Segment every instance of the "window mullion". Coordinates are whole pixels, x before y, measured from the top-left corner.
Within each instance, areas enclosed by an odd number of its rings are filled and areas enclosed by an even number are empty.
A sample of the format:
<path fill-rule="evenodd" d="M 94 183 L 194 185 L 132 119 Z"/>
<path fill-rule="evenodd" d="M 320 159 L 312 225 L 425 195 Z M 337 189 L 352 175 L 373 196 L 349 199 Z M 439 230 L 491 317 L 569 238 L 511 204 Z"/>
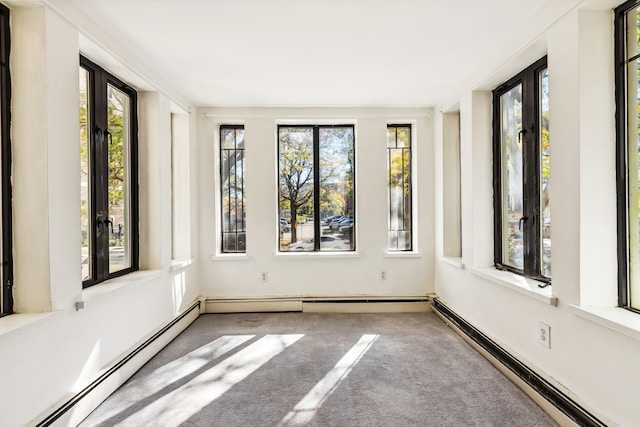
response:
<path fill-rule="evenodd" d="M 627 117 L 629 105 L 628 92 L 628 67 L 627 13 L 635 13 L 636 2 L 626 2 L 615 9 L 615 65 L 616 131 L 616 175 L 617 199 L 618 261 L 618 304 L 623 307 L 629 308 L 631 304 L 630 297 L 630 288 L 632 281 L 630 271 L 632 264 L 630 257 L 632 248 L 630 243 L 629 210 L 630 197 L 629 190 L 628 175 L 632 167 L 629 163 L 628 154 L 629 135 Z"/>
<path fill-rule="evenodd" d="M 314 221 L 314 251 L 320 251 L 321 235 L 320 210 L 320 158 L 319 135 L 319 126 L 314 126 L 313 131 L 313 179 Z M 291 225 L 295 227 L 295 224 Z"/>
<path fill-rule="evenodd" d="M 108 213 L 108 143 L 106 133 L 108 129 L 107 98 L 107 80 L 104 73 L 94 71 L 93 95 L 92 106 L 93 115 L 92 138 L 93 144 L 92 157 L 94 174 L 92 179 L 93 193 L 92 201 L 94 208 L 93 223 L 95 235 L 94 244 L 96 279 L 100 281 L 106 279 L 109 274 L 109 249 Z"/>
<path fill-rule="evenodd" d="M 537 231 L 539 227 L 539 196 L 537 144 L 538 127 L 536 125 L 537 106 L 536 85 L 536 74 L 535 70 L 527 73 L 523 82 L 523 127 L 526 131 L 524 135 L 523 164 L 523 194 L 524 214 L 527 219 L 524 225 L 524 271 L 526 275 L 540 276 L 540 258 L 538 248 L 539 233 Z"/>
<path fill-rule="evenodd" d="M 11 122 L 11 84 L 9 64 L 10 40 L 9 9 L 0 4 L 0 59 L 2 63 L 0 70 L 0 176 L 1 211 L 1 227 L 2 245 L 0 253 L 2 259 L 0 301 L 0 316 L 13 313 L 13 259 L 12 248 L 13 226 L 12 213 L 11 158 L 10 126 Z"/>

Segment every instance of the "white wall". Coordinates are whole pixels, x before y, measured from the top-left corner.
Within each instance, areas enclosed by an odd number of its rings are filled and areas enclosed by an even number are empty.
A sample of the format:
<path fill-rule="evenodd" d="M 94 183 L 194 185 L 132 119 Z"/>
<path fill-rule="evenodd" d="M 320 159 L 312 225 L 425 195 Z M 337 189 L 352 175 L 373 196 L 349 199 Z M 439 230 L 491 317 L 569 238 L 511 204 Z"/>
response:
<path fill-rule="evenodd" d="M 160 92 L 142 94 L 140 104 L 140 178 L 142 239 L 140 249 L 144 270 L 82 290 L 80 273 L 80 211 L 78 91 L 79 30 L 49 8 L 31 6 L 24 8 L 12 3 L 11 14 L 12 34 L 11 71 L 13 79 L 12 108 L 13 193 L 15 282 L 14 289 L 17 313 L 0 319 L 0 374 L 4 386 L 0 388 L 0 425 L 24 425 L 41 414 L 52 409 L 88 384 L 98 373 L 171 320 L 198 298 L 197 266 L 187 263 L 171 266 L 171 184 L 170 165 L 171 145 L 169 100 Z M 184 171 L 187 180 L 191 180 L 197 165 Z M 84 301 L 85 309 L 75 310 L 75 301 Z M 187 200 L 196 200 L 194 181 L 191 186 L 193 193 Z M 187 141 L 187 150 L 191 152 L 196 145 Z M 186 213 L 190 215 L 197 210 L 189 205 Z"/>
<path fill-rule="evenodd" d="M 490 152 L 490 131 L 481 125 L 490 126 L 490 93 L 485 90 L 467 93 L 460 101 L 461 145 L 462 250 L 463 264 L 444 258 L 437 258 L 435 268 L 436 292 L 448 306 L 608 424 L 625 426 L 638 425 L 637 386 L 640 381 L 640 320 L 637 315 L 616 307 L 616 249 L 613 74 L 612 5 L 592 2 L 589 9 L 575 9 L 543 33 L 534 44 L 545 43 L 548 56 L 550 100 L 551 181 L 553 285 L 552 293 L 557 299 L 557 306 L 553 305 L 549 295 L 519 279 L 492 272 L 492 253 L 493 249 L 491 191 L 486 191 L 492 175 Z M 504 64 L 504 70 L 523 69 L 540 57 L 537 48 L 530 54 L 525 49 Z M 536 341 L 538 320 L 551 326 L 551 349 L 544 348 Z M 501 69 L 487 78 L 494 86 L 512 76 Z M 443 209 L 445 217 L 449 208 L 439 196 L 437 209 Z M 443 144 L 442 131 L 435 145 Z M 435 227 L 444 227 L 440 218 Z M 481 82 L 479 88 L 486 89 L 486 82 Z"/>
<path fill-rule="evenodd" d="M 286 297 L 423 296 L 433 291 L 434 212 L 433 207 L 433 170 L 422 165 L 433 165 L 433 131 L 431 109 L 241 109 L 208 108 L 199 110 L 201 121 L 199 130 L 200 254 L 201 294 L 210 298 Z M 278 253 L 277 186 L 277 123 L 315 124 L 320 123 L 354 123 L 356 132 L 356 202 L 357 254 L 320 254 Z M 221 124 L 244 124 L 246 144 L 247 250 L 246 256 L 217 255 L 216 222 L 218 213 L 216 201 L 219 186 L 217 165 L 218 147 L 215 141 Z M 414 153 L 416 166 L 413 189 L 417 203 L 414 207 L 417 253 L 403 256 L 387 253 L 387 227 L 386 124 L 402 122 L 412 123 L 416 138 Z M 269 279 L 266 284 L 260 281 L 260 272 L 268 272 Z M 383 269 L 386 273 L 386 280 L 379 279 Z"/>

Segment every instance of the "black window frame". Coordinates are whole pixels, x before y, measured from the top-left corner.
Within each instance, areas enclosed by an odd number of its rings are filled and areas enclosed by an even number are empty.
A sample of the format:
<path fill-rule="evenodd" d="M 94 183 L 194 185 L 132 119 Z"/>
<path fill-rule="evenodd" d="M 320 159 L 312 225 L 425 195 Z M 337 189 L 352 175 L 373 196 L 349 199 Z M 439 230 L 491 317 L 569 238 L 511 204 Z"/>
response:
<path fill-rule="evenodd" d="M 241 227 L 238 229 L 237 222 L 234 230 L 226 232 L 224 227 L 225 219 L 225 210 L 223 206 L 224 197 L 225 197 L 223 185 L 224 184 L 223 157 L 223 153 L 225 150 L 223 142 L 223 130 L 244 130 L 244 125 L 220 125 L 219 133 L 220 143 L 219 156 L 220 162 L 220 202 L 221 228 L 220 233 L 221 237 L 220 248 L 221 253 L 225 254 L 230 253 L 246 253 L 246 205 L 243 203 L 241 222 Z M 225 249 L 225 234 L 235 234 L 236 250 L 231 250 Z M 241 148 L 237 148 L 237 140 L 235 140 L 235 146 L 234 151 L 243 150 L 243 178 L 242 189 L 243 197 L 245 196 L 244 187 L 244 182 L 246 178 L 244 176 L 246 164 L 245 162 L 246 154 L 245 147 Z M 240 240 L 240 235 L 244 236 L 242 243 L 243 248 L 239 250 Z M 231 224 L 230 212 L 228 218 L 228 223 Z M 236 221 L 238 219 L 236 214 Z"/>
<path fill-rule="evenodd" d="M 627 12 L 640 6 L 640 0 L 631 0 L 623 3 L 614 9 L 614 26 L 615 100 L 616 110 L 615 114 L 616 126 L 616 179 L 617 201 L 617 241 L 618 275 L 618 306 L 639 313 L 640 310 L 631 306 L 629 263 L 630 248 L 628 218 L 629 208 L 629 185 L 628 181 L 629 175 L 627 118 L 628 110 L 627 87 L 628 81 L 627 64 L 640 58 L 640 53 L 627 59 L 627 25 L 626 20 Z"/>
<path fill-rule="evenodd" d="M 351 233 L 352 248 L 348 250 L 334 251 L 337 253 L 348 253 L 357 251 L 356 242 L 356 197 L 356 187 L 355 183 L 356 169 L 356 130 L 354 124 L 278 124 L 276 132 L 277 146 L 277 166 L 278 210 L 279 212 L 280 202 L 279 184 L 280 178 L 280 144 L 279 140 L 281 128 L 304 128 L 313 130 L 313 181 L 314 191 L 313 195 L 314 217 L 314 250 L 306 253 L 312 253 L 329 252 L 327 251 L 321 251 L 322 230 L 321 225 L 320 192 L 320 168 L 315 166 L 320 164 L 320 129 L 327 128 L 351 128 L 353 137 L 353 157 L 352 162 L 353 172 L 353 201 L 352 214 L 354 221 Z M 291 253 L 288 251 L 281 251 L 280 237 L 278 238 L 278 253 Z M 291 227 L 296 226 L 291 223 Z"/>
<path fill-rule="evenodd" d="M 409 178 L 408 182 L 409 188 L 409 205 L 408 210 L 403 201 L 403 212 L 408 211 L 409 218 L 407 222 L 403 217 L 403 229 L 392 230 L 391 225 L 391 191 L 389 191 L 388 219 L 388 235 L 393 232 L 409 232 L 410 240 L 409 248 L 405 249 L 398 249 L 398 239 L 396 235 L 396 248 L 391 248 L 387 242 L 387 250 L 390 252 L 412 252 L 414 247 L 413 224 L 413 139 L 413 128 L 411 124 L 387 124 L 387 153 L 388 165 L 387 175 L 388 185 L 390 185 L 391 177 L 391 170 L 390 166 L 391 160 L 391 149 L 401 149 L 403 152 L 408 150 L 408 174 Z M 403 128 L 408 129 L 408 147 L 398 147 L 397 142 L 397 132 L 396 135 L 396 147 L 389 147 L 388 136 L 389 129 L 396 129 Z M 403 163 L 403 171 L 405 168 L 404 161 Z M 408 230 L 407 228 L 408 221 Z"/>
<path fill-rule="evenodd" d="M 540 87 L 539 74 L 547 68 L 547 55 L 541 58 L 502 84 L 492 91 L 493 163 L 494 217 L 494 264 L 497 269 L 509 271 L 542 282 L 539 287 L 551 286 L 551 278 L 543 275 L 541 250 L 543 243 L 539 225 L 542 220 L 540 201 L 540 167 L 539 162 L 540 154 L 541 126 L 539 122 L 540 112 Z M 501 108 L 500 96 L 522 83 L 522 102 L 523 190 L 523 217 L 520 223 L 523 230 L 523 254 L 524 260 L 522 269 L 517 268 L 503 263 L 502 214 L 502 173 Z"/>
<path fill-rule="evenodd" d="M 137 91 L 109 72 L 80 54 L 80 66 L 89 73 L 89 85 L 87 89 L 89 97 L 88 105 L 89 115 L 87 128 L 91 130 L 89 139 L 90 149 L 90 180 L 91 202 L 90 227 L 91 235 L 90 239 L 92 263 L 94 267 L 90 277 L 82 282 L 82 287 L 87 288 L 110 279 L 128 274 L 139 269 L 139 206 L 138 117 L 138 102 Z M 131 266 L 109 274 L 109 231 L 110 221 L 108 215 L 108 153 L 106 144 L 108 140 L 107 95 L 107 85 L 110 85 L 126 94 L 130 98 L 129 147 L 130 169 L 129 173 L 130 187 L 130 230 L 126 231 L 130 240 Z"/>
<path fill-rule="evenodd" d="M 2 203 L 1 211 L 2 233 L 2 294 L 0 308 L 0 317 L 14 313 L 13 308 L 13 258 L 12 239 L 13 235 L 12 216 L 12 191 L 11 178 L 12 172 L 11 167 L 12 163 L 10 134 L 11 112 L 11 94 L 10 55 L 11 42 L 10 35 L 10 10 L 0 3 L 0 134 L 1 138 L 0 151 L 0 173 L 2 177 L 1 193 Z"/>

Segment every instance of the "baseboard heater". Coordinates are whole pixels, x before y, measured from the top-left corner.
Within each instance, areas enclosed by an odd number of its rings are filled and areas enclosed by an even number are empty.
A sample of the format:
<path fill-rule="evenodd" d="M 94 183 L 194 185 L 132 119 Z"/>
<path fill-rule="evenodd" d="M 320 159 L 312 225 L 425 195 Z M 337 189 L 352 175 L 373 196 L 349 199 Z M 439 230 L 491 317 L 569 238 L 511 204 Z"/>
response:
<path fill-rule="evenodd" d="M 309 313 L 394 313 L 425 312 L 431 310 L 428 297 L 415 299 L 406 298 L 392 299 L 377 298 L 367 299 L 308 299 L 302 301 L 302 311 Z"/>
<path fill-rule="evenodd" d="M 303 303 L 358 303 L 362 304 L 363 303 L 424 303 L 429 302 L 429 297 L 424 298 L 410 299 L 346 299 L 302 299 Z"/>
<path fill-rule="evenodd" d="M 205 313 L 242 313 L 271 312 L 304 312 L 357 313 L 423 312 L 430 311 L 429 297 L 368 298 L 294 297 L 288 298 L 270 298 L 205 300 Z"/>
<path fill-rule="evenodd" d="M 158 343 L 160 339 L 188 316 L 193 314 L 195 309 L 196 318 L 200 308 L 200 301 L 197 301 L 182 313 L 142 343 L 136 347 L 124 357 L 100 375 L 88 385 L 70 398 L 61 405 L 56 410 L 34 425 L 38 427 L 44 427 L 52 425 L 58 421 L 85 398 L 106 382 L 111 377 L 140 354 L 151 346 Z M 131 373 L 135 373 L 146 361 L 144 361 Z M 174 334 L 176 335 L 181 332 L 181 330 Z M 105 397 L 112 393 L 110 391 Z M 153 356 L 152 353 L 149 358 Z"/>
<path fill-rule="evenodd" d="M 434 298 L 432 304 L 434 309 L 473 341 L 506 367 L 525 383 L 574 422 L 581 426 L 606 427 L 606 425 L 565 394 L 518 360 L 497 344 L 442 303 L 438 298 Z"/>

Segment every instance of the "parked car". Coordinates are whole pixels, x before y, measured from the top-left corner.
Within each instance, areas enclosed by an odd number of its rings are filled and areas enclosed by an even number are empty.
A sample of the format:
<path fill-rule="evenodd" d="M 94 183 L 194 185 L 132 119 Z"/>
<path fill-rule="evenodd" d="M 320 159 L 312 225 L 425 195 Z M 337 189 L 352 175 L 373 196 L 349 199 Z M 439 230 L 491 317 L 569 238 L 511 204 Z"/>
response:
<path fill-rule="evenodd" d="M 84 254 L 81 258 L 81 276 L 83 281 L 89 279 L 89 256 L 85 255 Z"/>
<path fill-rule="evenodd" d="M 288 232 L 291 230 L 291 226 L 288 224 L 284 218 L 280 218 L 279 222 L 280 232 Z"/>
<path fill-rule="evenodd" d="M 349 217 L 342 217 L 341 219 L 337 221 L 333 221 L 329 227 L 333 230 L 339 230 L 340 227 L 346 225 L 350 222 L 353 223 L 353 218 Z"/>
<path fill-rule="evenodd" d="M 349 249 L 349 242 L 332 235 L 322 235 L 321 238 L 320 248 L 323 250 L 328 250 L 332 249 L 337 250 L 344 250 Z M 312 251 L 314 248 L 314 238 L 303 241 L 300 241 L 290 244 L 288 248 L 289 251 Z"/>
<path fill-rule="evenodd" d="M 345 218 L 344 216 L 340 215 L 341 216 L 337 216 L 331 220 L 332 221 L 328 224 L 330 228 L 333 228 L 333 224 L 334 225 L 338 223 Z"/>
<path fill-rule="evenodd" d="M 321 221 L 324 225 L 330 225 L 331 221 L 342 216 L 338 215 L 333 215 L 325 218 Z"/>
<path fill-rule="evenodd" d="M 352 219 L 342 222 L 338 230 L 342 233 L 351 233 L 352 229 L 353 229 L 354 221 L 355 220 Z"/>

